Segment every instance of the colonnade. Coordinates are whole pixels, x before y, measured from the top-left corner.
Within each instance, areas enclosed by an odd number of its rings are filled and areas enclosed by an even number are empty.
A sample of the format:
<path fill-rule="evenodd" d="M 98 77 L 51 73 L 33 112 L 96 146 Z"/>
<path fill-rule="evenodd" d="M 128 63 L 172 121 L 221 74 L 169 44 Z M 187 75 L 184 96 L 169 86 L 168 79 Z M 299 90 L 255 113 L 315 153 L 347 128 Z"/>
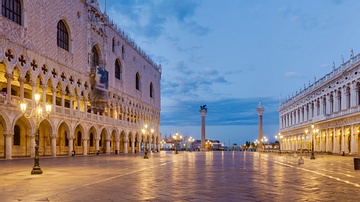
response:
<path fill-rule="evenodd" d="M 314 144 L 314 151 L 319 152 L 324 152 L 338 154 L 350 154 L 352 155 L 360 153 L 359 143 L 360 129 L 359 125 L 351 124 L 353 125 L 343 125 L 345 126 L 326 128 L 322 129 L 318 129 L 318 132 L 314 133 L 311 130 L 307 135 L 305 132 L 301 132 L 286 136 L 280 140 L 280 150 L 299 151 L 302 147 L 302 149 L 307 150 L 311 150 L 312 141 Z"/>

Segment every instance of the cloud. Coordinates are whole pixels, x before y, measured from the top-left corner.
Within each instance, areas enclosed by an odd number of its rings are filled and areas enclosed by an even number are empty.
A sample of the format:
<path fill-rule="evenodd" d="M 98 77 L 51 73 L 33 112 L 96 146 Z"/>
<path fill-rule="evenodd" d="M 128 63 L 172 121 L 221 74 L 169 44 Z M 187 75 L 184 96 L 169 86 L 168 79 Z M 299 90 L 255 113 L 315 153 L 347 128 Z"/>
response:
<path fill-rule="evenodd" d="M 139 1 L 117 0 L 116 3 L 110 3 L 110 8 L 109 10 L 110 16 L 117 16 L 116 19 L 113 19 L 116 23 L 132 34 L 139 36 L 146 36 L 147 39 L 151 39 L 158 38 L 164 31 L 166 23 L 174 24 L 178 23 L 187 30 L 192 33 L 202 35 L 207 33 L 209 29 L 189 19 L 195 14 L 197 8 L 199 7 L 199 2 L 190 0 L 174 1 Z"/>
<path fill-rule="evenodd" d="M 206 118 L 206 124 L 214 126 L 219 125 L 258 125 L 258 115 L 256 111 L 256 108 L 259 102 L 259 98 L 249 98 L 245 99 L 229 98 L 213 100 L 199 100 L 195 99 L 182 101 L 178 99 L 176 106 L 173 105 L 168 107 L 164 102 L 161 117 L 161 126 L 193 126 L 200 125 L 201 121 L 199 112 L 200 106 L 206 104 L 208 111 Z M 272 110 L 278 108 L 279 102 L 277 99 L 269 98 L 261 98 L 262 103 L 265 108 L 263 124 L 278 124 L 278 114 L 277 110 Z"/>
<path fill-rule="evenodd" d="M 300 78 L 302 75 L 300 73 L 294 72 L 286 72 L 285 74 L 286 78 Z"/>
<path fill-rule="evenodd" d="M 309 12 L 305 12 L 302 10 L 297 8 L 295 9 L 296 6 L 292 7 L 288 6 L 287 7 L 283 7 L 279 8 L 279 12 L 282 17 L 286 20 L 296 25 L 298 25 L 305 30 L 310 29 L 319 28 L 319 19 L 313 15 Z"/>
<path fill-rule="evenodd" d="M 173 70 L 170 70 L 171 74 L 162 77 L 162 95 L 169 96 L 173 98 L 182 99 L 186 99 L 189 97 L 200 97 L 207 93 L 211 91 L 213 86 L 219 84 L 229 84 L 225 77 L 219 73 L 216 69 L 208 67 L 203 68 L 199 69 L 190 69 L 185 61 L 179 61 L 175 66 Z"/>

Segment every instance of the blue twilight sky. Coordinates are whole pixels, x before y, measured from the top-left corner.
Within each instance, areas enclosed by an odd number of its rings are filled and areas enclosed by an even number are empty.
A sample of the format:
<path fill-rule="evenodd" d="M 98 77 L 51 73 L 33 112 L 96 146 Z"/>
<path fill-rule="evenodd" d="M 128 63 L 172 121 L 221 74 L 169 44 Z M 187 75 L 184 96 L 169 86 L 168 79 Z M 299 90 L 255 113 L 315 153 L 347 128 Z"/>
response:
<path fill-rule="evenodd" d="M 258 117 L 255 110 L 260 100 L 265 108 L 263 123 L 263 134 L 273 141 L 279 129 L 279 119 L 278 115 L 279 99 L 291 96 L 298 91 L 331 71 L 335 62 L 337 68 L 341 63 L 341 55 L 347 61 L 350 55 L 350 50 L 353 49 L 355 56 L 360 51 L 360 1 L 355 0 L 206 0 L 106 0 L 106 13 L 112 19 L 157 63 L 162 64 L 161 97 L 161 127 L 162 137 L 178 132 L 183 135 L 188 135 L 200 139 L 201 128 L 200 105 L 207 104 L 208 112 L 206 118 L 206 138 L 217 139 L 228 144 L 236 143 L 240 144 L 257 139 L 258 133 Z M 104 0 L 99 0 L 99 4 L 104 12 Z"/>

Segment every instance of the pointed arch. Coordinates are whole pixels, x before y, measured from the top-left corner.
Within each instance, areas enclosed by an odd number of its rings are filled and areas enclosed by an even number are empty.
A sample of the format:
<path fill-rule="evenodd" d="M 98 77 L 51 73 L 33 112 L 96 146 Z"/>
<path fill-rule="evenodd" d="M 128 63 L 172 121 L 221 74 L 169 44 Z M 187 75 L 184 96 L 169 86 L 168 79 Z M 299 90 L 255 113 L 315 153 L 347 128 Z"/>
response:
<path fill-rule="evenodd" d="M 152 81 L 150 84 L 150 90 L 149 94 L 150 92 L 150 97 L 153 98 L 154 96 L 154 89 Z"/>
<path fill-rule="evenodd" d="M 121 63 L 119 59 L 116 59 L 115 62 L 115 78 L 119 80 L 122 80 L 122 67 Z"/>
<path fill-rule="evenodd" d="M 136 84 L 135 82 L 136 90 L 140 90 L 141 86 L 141 80 L 139 72 L 137 72 L 135 78 L 135 80 Z"/>

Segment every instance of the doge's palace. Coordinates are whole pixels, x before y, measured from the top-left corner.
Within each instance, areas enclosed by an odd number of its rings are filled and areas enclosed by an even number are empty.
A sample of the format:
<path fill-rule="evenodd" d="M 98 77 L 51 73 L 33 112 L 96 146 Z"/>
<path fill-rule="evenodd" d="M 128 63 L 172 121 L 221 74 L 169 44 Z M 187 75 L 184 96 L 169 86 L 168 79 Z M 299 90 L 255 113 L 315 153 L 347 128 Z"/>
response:
<path fill-rule="evenodd" d="M 316 153 L 338 154 L 345 155 L 360 155 L 360 150 L 359 146 L 360 126 L 360 54 L 354 56 L 351 49 L 349 61 L 342 60 L 342 64 L 337 67 L 334 65 L 332 71 L 313 83 L 306 86 L 293 96 L 281 102 L 279 111 L 280 125 L 280 146 L 282 151 L 286 150 L 291 151 L 310 150 Z"/>
<path fill-rule="evenodd" d="M 159 149 L 161 136 L 159 131 L 160 117 L 160 90 L 161 66 L 156 63 L 122 30 L 110 20 L 106 14 L 101 13 L 97 0 L 0 0 L 2 7 L 0 20 L 0 158 L 10 159 L 14 157 L 35 157 L 36 134 L 39 134 L 38 146 L 39 156 L 45 156 L 70 155 L 74 152 L 80 155 L 94 154 L 98 152 L 107 154 L 116 153 L 140 152 L 143 147 L 143 142 L 148 142 L 151 150 Z M 51 105 L 52 109 L 49 116 L 37 121 L 34 117 L 26 117 L 37 106 Z M 145 124 L 154 129 L 153 133 L 144 136 L 141 130 Z M 20 109 L 20 103 L 27 106 L 25 113 Z M 40 102 L 35 101 L 36 94 L 40 94 Z"/>

